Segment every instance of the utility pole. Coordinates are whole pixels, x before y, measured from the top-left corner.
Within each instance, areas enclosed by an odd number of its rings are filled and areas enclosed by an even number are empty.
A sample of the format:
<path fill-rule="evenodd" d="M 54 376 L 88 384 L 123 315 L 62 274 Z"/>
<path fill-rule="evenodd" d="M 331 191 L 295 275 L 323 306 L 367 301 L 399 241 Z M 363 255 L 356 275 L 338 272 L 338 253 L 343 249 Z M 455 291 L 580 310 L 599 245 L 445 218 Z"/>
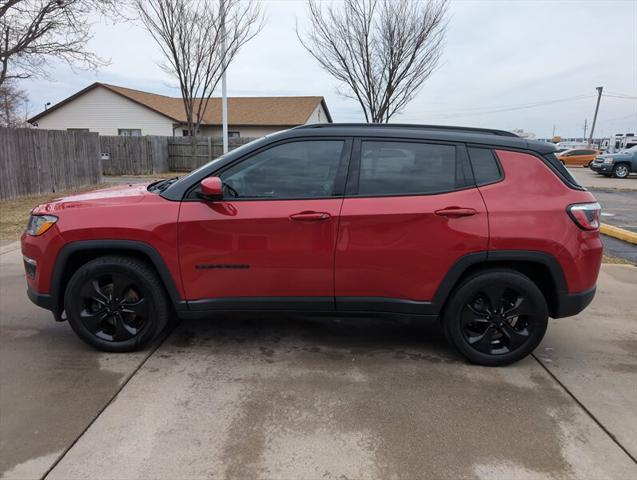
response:
<path fill-rule="evenodd" d="M 598 94 L 595 111 L 593 120 L 590 133 L 589 142 L 589 146 L 592 146 L 592 144 L 594 132 L 598 112 L 601 98 L 603 89 L 603 86 L 599 86 L 601 87 L 596 87 Z"/>
<path fill-rule="evenodd" d="M 222 126 L 223 148 L 223 152 L 224 154 L 228 152 L 228 116 L 227 95 L 226 72 L 226 30 L 225 23 L 226 9 L 225 0 L 220 1 L 221 17 L 221 46 L 223 54 L 222 69 L 223 67 L 222 80 Z"/>
<path fill-rule="evenodd" d="M 584 132 L 583 139 L 586 139 L 587 129 L 587 119 L 585 119 L 584 126 Z"/>
<path fill-rule="evenodd" d="M 552 138 L 556 136 L 555 135 L 556 126 L 554 123 L 553 128 Z"/>

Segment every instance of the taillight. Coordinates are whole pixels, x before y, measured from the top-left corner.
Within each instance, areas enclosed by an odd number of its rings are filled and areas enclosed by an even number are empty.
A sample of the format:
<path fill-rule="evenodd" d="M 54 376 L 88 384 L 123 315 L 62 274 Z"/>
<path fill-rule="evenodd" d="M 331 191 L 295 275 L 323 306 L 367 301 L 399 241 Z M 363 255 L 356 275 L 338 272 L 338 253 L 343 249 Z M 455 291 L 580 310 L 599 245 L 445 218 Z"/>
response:
<path fill-rule="evenodd" d="M 579 227 L 585 230 L 594 230 L 598 229 L 600 225 L 599 220 L 601 209 L 600 203 L 596 203 L 571 204 L 567 209 L 570 216 Z"/>

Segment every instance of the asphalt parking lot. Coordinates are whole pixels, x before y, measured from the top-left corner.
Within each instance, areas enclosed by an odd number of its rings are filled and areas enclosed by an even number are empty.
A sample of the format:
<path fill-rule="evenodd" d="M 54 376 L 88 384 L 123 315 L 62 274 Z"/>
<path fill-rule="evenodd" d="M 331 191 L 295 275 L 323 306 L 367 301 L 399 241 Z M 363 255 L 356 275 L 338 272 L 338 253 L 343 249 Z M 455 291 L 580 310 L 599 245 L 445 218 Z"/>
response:
<path fill-rule="evenodd" d="M 637 191 L 637 174 L 631 174 L 628 178 L 622 179 L 618 179 L 598 174 L 588 168 L 582 167 L 567 167 L 570 172 L 578 181 L 582 185 L 590 189 L 619 189 L 629 191 Z"/>
<path fill-rule="evenodd" d="M 637 175 L 632 175 L 626 179 L 609 178 L 599 175 L 587 168 L 575 167 L 569 167 L 569 171 L 580 183 L 591 191 L 602 207 L 601 222 L 633 232 L 637 232 Z M 605 253 L 612 256 L 625 260 L 637 265 L 637 246 L 602 234 Z"/>
<path fill-rule="evenodd" d="M 466 364 L 445 343 L 437 324 L 413 320 L 400 323 L 366 319 L 308 318 L 252 315 L 183 322 L 149 350 L 132 355 L 111 355 L 93 351 L 77 340 L 67 324 L 53 322 L 50 314 L 28 303 L 18 249 L 0 256 L 0 478 L 100 479 L 165 478 L 365 479 L 370 478 L 548 478 L 608 479 L 637 478 L 637 295 L 637 269 L 632 266 L 604 264 L 595 301 L 582 315 L 552 322 L 544 342 L 533 356 L 509 368 L 484 368 Z"/>

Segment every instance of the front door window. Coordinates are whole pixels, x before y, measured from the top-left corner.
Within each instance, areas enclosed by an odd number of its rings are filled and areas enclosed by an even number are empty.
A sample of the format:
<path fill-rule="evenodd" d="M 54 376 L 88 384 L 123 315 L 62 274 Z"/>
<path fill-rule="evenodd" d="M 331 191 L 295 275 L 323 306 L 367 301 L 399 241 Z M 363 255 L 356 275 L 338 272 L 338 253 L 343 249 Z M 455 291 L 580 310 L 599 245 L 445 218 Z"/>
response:
<path fill-rule="evenodd" d="M 282 144 L 260 152 L 226 171 L 220 176 L 226 187 L 226 193 L 229 198 L 246 199 L 286 199 L 328 197 L 333 195 L 342 153 L 345 141 L 337 140 L 311 140 Z"/>

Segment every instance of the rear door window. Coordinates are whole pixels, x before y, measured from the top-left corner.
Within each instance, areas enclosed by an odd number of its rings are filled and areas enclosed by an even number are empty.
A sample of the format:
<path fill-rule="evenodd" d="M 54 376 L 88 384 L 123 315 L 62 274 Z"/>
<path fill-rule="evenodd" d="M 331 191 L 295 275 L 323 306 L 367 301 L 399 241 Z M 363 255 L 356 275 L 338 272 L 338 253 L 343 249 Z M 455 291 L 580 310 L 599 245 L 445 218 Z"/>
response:
<path fill-rule="evenodd" d="M 469 182 L 465 171 L 457 158 L 457 148 L 453 145 L 433 144 L 413 142 L 365 140 L 361 142 L 358 190 L 358 195 L 363 196 L 390 195 L 413 195 L 446 192 L 467 186 Z"/>

